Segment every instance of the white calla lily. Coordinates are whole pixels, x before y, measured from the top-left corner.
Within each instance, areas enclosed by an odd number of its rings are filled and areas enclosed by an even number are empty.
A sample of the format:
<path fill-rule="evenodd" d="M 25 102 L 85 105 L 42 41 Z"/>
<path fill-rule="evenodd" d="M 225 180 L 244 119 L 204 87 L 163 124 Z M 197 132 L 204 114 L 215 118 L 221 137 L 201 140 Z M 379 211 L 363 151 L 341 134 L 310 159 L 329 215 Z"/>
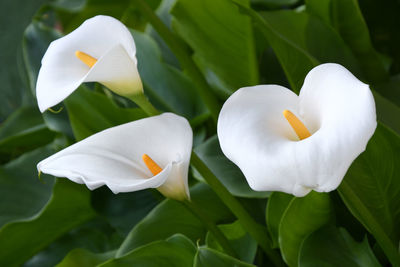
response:
<path fill-rule="evenodd" d="M 87 20 L 79 27 L 69 34 L 52 42 L 46 52 L 42 60 L 42 65 L 38 77 L 36 88 L 36 92 L 39 108 L 43 112 L 47 109 L 59 103 L 77 89 L 82 82 L 99 82 L 118 94 L 128 97 L 143 93 L 143 86 L 137 69 L 136 50 L 135 43 L 129 30 L 118 20 L 108 16 L 97 16 Z"/>
<path fill-rule="evenodd" d="M 188 121 L 184 118 L 171 113 L 164 114 L 139 120 L 104 130 L 85 139 L 43 160 L 37 165 L 38 171 L 60 177 L 65 177 L 77 183 L 84 184 L 92 190 L 104 185 L 108 186 L 114 193 L 135 191 L 147 188 L 156 188 L 167 197 L 179 200 L 189 199 L 188 178 L 188 169 L 192 146 L 192 131 Z M 144 159 L 148 155 L 153 159 L 150 163 Z M 160 170 L 153 173 L 154 164 Z"/>
<path fill-rule="evenodd" d="M 276 85 L 264 85 L 242 88 L 233 94 L 225 103 L 220 113 L 218 123 L 218 135 L 223 153 L 242 170 L 251 188 L 257 191 L 280 191 L 292 194 L 296 196 L 304 196 L 312 190 L 320 192 L 328 192 L 337 188 L 351 164 L 358 155 L 363 152 L 377 125 L 374 99 L 368 85 L 361 82 L 346 69 L 338 64 L 329 63 L 317 66 L 309 72 L 298 96 L 287 88 Z M 304 136 L 299 140 L 302 131 L 304 127 Z"/>

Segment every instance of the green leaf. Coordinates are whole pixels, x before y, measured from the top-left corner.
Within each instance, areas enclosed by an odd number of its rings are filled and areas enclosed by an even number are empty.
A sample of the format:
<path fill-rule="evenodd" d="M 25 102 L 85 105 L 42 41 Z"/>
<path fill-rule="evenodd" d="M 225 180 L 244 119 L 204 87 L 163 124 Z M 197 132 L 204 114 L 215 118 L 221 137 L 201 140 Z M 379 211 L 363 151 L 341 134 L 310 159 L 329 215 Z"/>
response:
<path fill-rule="evenodd" d="M 387 1 L 383 4 L 381 1 L 369 0 L 361 0 L 363 1 L 358 1 L 367 24 L 370 31 L 372 42 L 379 52 L 384 54 L 389 57 L 389 64 L 391 73 L 396 74 L 400 72 L 400 52 L 398 48 L 400 47 L 400 39 L 398 33 L 400 22 L 398 15 L 400 11 L 400 6 L 398 1 L 392 0 Z"/>
<path fill-rule="evenodd" d="M 58 179 L 54 187 L 52 197 L 43 209 L 33 217 L 26 220 L 12 223 L 6 225 L 0 229 L 0 266 L 19 266 L 35 254 L 51 243 L 63 234 L 90 219 L 95 215 L 90 205 L 90 194 L 82 185 L 78 185 L 63 179 Z"/>
<path fill-rule="evenodd" d="M 388 126 L 393 130 L 397 132 L 397 134 L 400 134 L 400 120 L 398 119 L 400 116 L 400 107 L 379 94 L 375 91 L 372 91 L 374 96 L 376 106 L 377 114 L 377 119 L 384 124 Z"/>
<path fill-rule="evenodd" d="M 30 1 L 18 0 L 3 0 L 0 4 L 0 24 L 5 29 L 1 31 L 2 37 L 2 41 L 0 44 L 0 59 L 3 69 L 0 73 L 0 82 L 1 86 L 0 95 L 0 121 L 2 121 L 15 109 L 19 107 L 26 102 L 34 102 L 29 90 L 26 90 L 23 78 L 20 74 L 19 66 L 22 63 L 21 42 L 24 30 L 31 21 L 34 15 L 41 5 L 48 0 L 34 0 Z"/>
<path fill-rule="evenodd" d="M 51 142 L 55 138 L 55 133 L 49 130 L 45 124 L 39 110 L 35 107 L 22 107 L 17 110 L 10 116 L 7 119 L 0 127 L 0 157 L 6 157 L 15 156 L 27 151 L 40 147 Z"/>
<path fill-rule="evenodd" d="M 60 263 L 55 266 L 58 267 L 62 267 L 85 266 L 96 266 L 108 260 L 114 256 L 115 252 L 116 251 L 112 251 L 104 253 L 93 253 L 87 250 L 78 248 L 73 250 L 60 262 Z"/>
<path fill-rule="evenodd" d="M 298 260 L 301 244 L 306 237 L 310 234 L 329 222 L 331 220 L 333 211 L 331 201 L 329 195 L 326 193 L 318 193 L 313 191 L 304 197 L 300 198 L 293 198 L 286 210 L 281 220 L 279 230 L 279 242 L 283 258 L 289 266 L 298 266 Z"/>
<path fill-rule="evenodd" d="M 148 214 L 159 202 L 159 200 L 154 191 L 148 190 L 143 190 L 135 192 L 131 192 L 120 194 L 114 194 L 106 187 L 102 187 L 92 192 L 92 204 L 97 213 L 107 219 L 108 223 L 118 231 L 122 236 L 126 236 L 132 228 Z"/>
<path fill-rule="evenodd" d="M 165 200 L 155 208 L 140 222 L 134 227 L 122 244 L 116 255 L 119 257 L 138 247 L 157 240 L 164 239 L 178 232 L 183 234 L 194 242 L 204 238 L 207 230 L 200 220 L 180 202 L 168 199 Z M 231 214 L 221 202 L 212 190 L 206 184 L 199 184 L 191 188 L 191 198 L 199 207 L 208 207 L 204 211 L 213 222 L 218 222 L 232 218 Z"/>
<path fill-rule="evenodd" d="M 341 64 L 358 76 L 360 73 L 358 63 L 354 56 L 341 38 L 332 28 L 327 26 L 318 18 L 303 12 L 298 12 L 287 10 L 282 11 L 262 12 L 260 14 L 242 5 L 239 0 L 233 0 L 239 5 L 253 18 L 268 41 L 275 52 L 285 72 L 292 89 L 298 93 L 305 77 L 312 68 L 324 62 L 336 62 Z"/>
<path fill-rule="evenodd" d="M 307 1 L 307 10 L 310 8 L 311 12 L 321 17 L 325 22 L 330 21 L 332 26 L 338 31 L 343 39 L 348 45 L 361 64 L 361 66 L 367 79 L 371 82 L 376 82 L 383 81 L 388 79 L 388 75 L 384 67 L 383 62 L 378 54 L 373 47 L 370 37 L 368 29 L 358 4 L 358 0 L 327 0 L 317 1 Z"/>
<path fill-rule="evenodd" d="M 47 26 L 41 22 L 34 21 L 27 27 L 25 31 L 22 45 L 25 67 L 27 73 L 28 79 L 30 89 L 33 95 L 36 95 L 36 86 L 37 78 L 41 65 L 41 60 L 51 42 L 56 39 L 60 38 L 62 36 L 61 33 Z"/>
<path fill-rule="evenodd" d="M 145 91 L 158 108 L 164 110 L 179 114 L 189 119 L 193 118 L 206 112 L 205 106 L 196 92 L 195 86 L 186 75 L 174 67 L 163 62 L 160 49 L 155 41 L 148 35 L 137 31 L 133 31 L 133 36 L 137 47 L 138 69 L 145 87 Z"/>
<path fill-rule="evenodd" d="M 305 0 L 307 13 L 318 17 L 328 25 L 333 25 L 332 11 L 331 8 L 332 4 L 332 0 Z"/>
<path fill-rule="evenodd" d="M 270 8 L 275 8 L 284 6 L 288 6 L 296 4 L 301 0 L 251 0 L 251 4 L 254 5 L 259 5 L 264 6 Z"/>
<path fill-rule="evenodd" d="M 273 192 L 268 199 L 266 211 L 266 223 L 273 242 L 273 247 L 278 248 L 279 246 L 279 226 L 282 218 L 290 202 L 295 196 L 288 194 L 280 192 Z"/>
<path fill-rule="evenodd" d="M 68 112 L 64 106 L 60 106 L 60 108 L 57 113 L 54 113 L 50 111 L 46 111 L 46 112 L 42 114 L 45 123 L 48 128 L 53 131 L 56 132 L 64 134 L 70 139 L 74 139 L 74 136 L 73 131 L 71 127 L 68 115 Z"/>
<path fill-rule="evenodd" d="M 400 87 L 400 75 L 394 75 L 396 76 L 392 76 L 390 80 L 385 82 L 374 85 L 373 86 L 381 95 L 392 102 L 399 107 L 400 107 L 400 90 L 397 89 Z"/>
<path fill-rule="evenodd" d="M 233 163 L 226 158 L 222 152 L 219 144 L 218 137 L 215 135 L 202 144 L 196 147 L 195 150 L 196 154 L 202 159 L 211 170 L 220 180 L 229 191 L 233 195 L 241 197 L 256 197 L 263 198 L 269 196 L 269 192 L 257 192 L 252 190 L 249 186 L 244 176 L 238 167 Z"/>
<path fill-rule="evenodd" d="M 93 134 L 105 129 L 118 125 L 139 119 L 144 118 L 145 114 L 142 110 L 135 108 L 128 109 L 119 107 L 108 97 L 99 93 L 91 91 L 83 86 L 82 86 L 64 101 L 67 108 L 69 117 L 74 134 L 77 140 L 81 140 Z"/>
<path fill-rule="evenodd" d="M 29 25 L 25 31 L 22 45 L 23 51 L 25 70 L 27 74 L 29 87 L 33 95 L 36 95 L 36 84 L 37 78 L 41 65 L 41 60 L 50 43 L 54 40 L 61 37 L 61 33 L 41 22 L 35 21 Z M 48 128 L 53 131 L 63 133 L 72 139 L 73 135 L 66 110 L 63 110 L 54 114 L 51 112 L 44 112 L 43 117 L 44 121 Z M 60 107 L 61 110 L 63 107 Z"/>
<path fill-rule="evenodd" d="M 157 241 L 138 248 L 119 258 L 107 262 L 101 265 L 103 267 L 109 267 L 116 266 L 114 267 L 129 266 L 154 267 L 165 266 L 175 267 L 192 266 L 194 257 L 196 252 L 196 248 L 192 242 L 186 237 L 180 234 L 176 234 L 164 241 Z"/>
<path fill-rule="evenodd" d="M 53 179 L 46 178 L 44 183 L 39 180 L 36 165 L 38 162 L 51 154 L 54 151 L 48 147 L 44 147 L 25 154 L 4 166 L 0 167 L 0 228 L 7 223 L 14 221 L 26 219 L 33 216 L 40 211 L 50 198 L 54 182 Z"/>
<path fill-rule="evenodd" d="M 146 26 L 146 33 L 150 35 L 157 43 L 159 46 L 161 51 L 162 57 L 165 61 L 167 63 L 178 68 L 180 65 L 178 60 L 166 43 L 150 23 Z M 171 8 L 173 7 L 177 0 L 162 0 L 159 5 L 155 11 L 156 14 L 165 25 L 171 30 L 171 26 L 172 16 L 170 13 Z"/>
<path fill-rule="evenodd" d="M 335 26 L 339 31 L 342 37 L 352 50 L 359 61 L 367 79 L 374 83 L 387 80 L 389 77 L 384 67 L 383 61 L 375 50 L 372 44 L 368 28 L 362 14 L 357 0 L 333 0 L 332 5 Z"/>
<path fill-rule="evenodd" d="M 256 255 L 257 249 L 257 242 L 244 230 L 239 221 L 235 221 L 234 223 L 221 225 L 218 226 L 229 241 L 232 247 L 238 256 L 240 260 L 247 262 L 253 262 Z M 207 247 L 223 252 L 223 249 L 213 235 L 208 231 L 206 238 L 206 243 Z"/>
<path fill-rule="evenodd" d="M 76 227 L 53 242 L 45 249 L 41 251 L 24 264 L 24 267 L 39 267 L 54 266 L 68 256 L 67 254 L 76 248 L 84 249 L 94 253 L 105 253 L 114 250 L 114 254 L 108 258 L 112 258 L 115 253 L 115 250 L 123 240 L 108 223 L 107 221 L 97 215 L 95 218 L 77 227 Z"/>
<path fill-rule="evenodd" d="M 400 159 L 400 140 L 399 136 L 379 123 L 374 135 L 369 142 L 366 151 L 359 156 L 351 166 L 339 188 L 339 193 L 346 205 L 357 219 L 365 226 L 368 231 L 372 233 L 385 253 L 391 261 L 393 265 L 400 264 L 400 256 L 398 252 L 398 247 L 400 236 L 400 195 L 400 167 L 398 163 Z"/>
<path fill-rule="evenodd" d="M 339 229 L 333 226 L 324 227 L 316 231 L 307 237 L 302 244 L 299 259 L 299 267 L 311 267 L 315 266 L 326 267 L 333 267 L 337 266 L 346 267 L 377 267 L 381 266 L 377 260 L 370 247 L 366 238 L 360 243 L 356 242 L 344 228 Z"/>
<path fill-rule="evenodd" d="M 50 4 L 53 8 L 57 15 L 57 19 L 59 19 L 62 25 L 65 32 L 68 33 L 76 29 L 80 25 L 87 19 L 95 16 L 100 14 L 105 15 L 112 16 L 121 19 L 123 15 L 129 8 L 130 4 L 130 0 L 116 0 L 112 1 L 102 0 L 53 0 Z"/>
<path fill-rule="evenodd" d="M 229 267 L 233 266 L 238 267 L 252 267 L 256 266 L 251 264 L 246 263 L 234 258 L 215 250 L 208 248 L 200 247 L 202 248 L 198 248 L 198 249 L 193 266 L 196 267 L 207 267 L 212 266 L 225 267 Z"/>
<path fill-rule="evenodd" d="M 238 7 L 229 0 L 221 0 L 217 1 L 211 0 L 194 1 L 190 0 L 178 0 L 171 11 L 173 16 L 172 27 L 178 34 L 182 38 L 190 45 L 194 52 L 193 58 L 202 71 L 208 82 L 224 96 L 228 96 L 233 92 L 241 87 L 258 84 L 258 69 L 256 60 L 254 39 L 251 22 L 249 18 L 239 12 Z M 249 1 L 245 0 L 247 6 L 249 6 Z"/>

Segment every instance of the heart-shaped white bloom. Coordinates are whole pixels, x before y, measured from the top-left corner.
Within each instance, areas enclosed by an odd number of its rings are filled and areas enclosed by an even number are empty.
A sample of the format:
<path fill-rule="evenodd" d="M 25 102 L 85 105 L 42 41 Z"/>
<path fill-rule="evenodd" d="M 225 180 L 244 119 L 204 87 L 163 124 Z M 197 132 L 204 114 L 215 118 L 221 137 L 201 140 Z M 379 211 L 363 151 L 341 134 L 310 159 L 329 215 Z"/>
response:
<path fill-rule="evenodd" d="M 36 87 L 36 91 L 39 108 L 42 112 L 51 107 L 61 102 L 75 90 L 84 82 L 99 82 L 118 94 L 125 96 L 131 96 L 143 92 L 142 82 L 141 82 L 137 68 L 136 49 L 134 41 L 130 32 L 120 21 L 108 16 L 97 16 L 87 20 L 79 27 L 69 34 L 52 42 L 46 52 L 42 60 L 42 65 L 39 73 Z M 98 60 L 92 67 L 88 66 L 74 55 L 78 51 L 83 52 Z"/>
<path fill-rule="evenodd" d="M 65 177 L 77 183 L 84 184 L 91 190 L 95 189 L 106 184 L 114 193 L 135 191 L 147 188 L 156 188 L 167 197 L 179 200 L 189 199 L 188 180 L 188 168 L 191 154 L 193 133 L 187 119 L 171 113 L 164 114 L 131 122 L 102 131 L 87 138 L 57 153 L 42 161 L 37 165 L 38 171 L 60 177 Z M 143 154 L 147 154 L 163 169 L 159 174 L 153 175 L 142 160 Z"/>
<path fill-rule="evenodd" d="M 296 196 L 304 196 L 312 190 L 320 192 L 328 192 L 337 188 L 351 164 L 358 155 L 363 152 L 377 125 L 374 99 L 368 85 L 361 82 L 346 69 L 340 65 L 330 63 L 317 66 L 309 72 L 298 96 L 287 88 L 276 85 L 262 85 L 251 87 L 241 88 L 228 99 L 221 110 L 218 123 L 218 135 L 222 151 L 231 160 L 242 170 L 251 188 L 257 191 L 280 191 L 292 194 Z M 300 141 L 295 132 L 282 113 L 285 110 L 290 110 L 301 120 L 312 135 Z"/>

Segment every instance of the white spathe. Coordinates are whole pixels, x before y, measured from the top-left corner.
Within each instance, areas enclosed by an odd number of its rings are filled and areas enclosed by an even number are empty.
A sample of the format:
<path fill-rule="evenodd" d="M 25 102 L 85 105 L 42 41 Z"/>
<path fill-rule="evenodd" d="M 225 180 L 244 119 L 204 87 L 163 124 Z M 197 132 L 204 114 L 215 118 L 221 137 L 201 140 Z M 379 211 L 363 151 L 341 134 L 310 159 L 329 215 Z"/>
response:
<path fill-rule="evenodd" d="M 377 125 L 374 99 L 368 85 L 361 82 L 342 66 L 337 64 L 329 63 L 317 66 L 308 73 L 298 96 L 287 88 L 276 85 L 263 85 L 242 88 L 235 92 L 225 103 L 220 113 L 218 123 L 218 136 L 223 153 L 241 169 L 252 189 L 258 191 L 279 191 L 289 193 L 299 197 L 307 194 L 312 190 L 320 192 L 328 192 L 337 188 L 351 164 L 358 155 L 363 152 Z M 313 136 L 299 141 L 295 132 L 281 112 L 286 109 L 292 111 L 305 125 Z"/>
<path fill-rule="evenodd" d="M 36 86 L 36 91 L 37 99 L 40 111 L 42 112 L 62 101 L 78 88 L 81 83 L 86 82 L 99 82 L 118 94 L 125 96 L 129 96 L 144 92 L 137 68 L 136 51 L 135 43 L 129 30 L 118 20 L 108 16 L 97 16 L 87 20 L 75 30 L 69 34 L 52 42 L 48 48 L 42 60 L 42 65 L 40 69 Z M 74 55 L 76 51 L 81 51 L 97 59 L 96 63 L 93 67 L 89 67 Z"/>
<path fill-rule="evenodd" d="M 147 188 L 156 188 L 167 197 L 179 200 L 189 199 L 188 178 L 188 170 L 192 146 L 193 133 L 187 119 L 171 113 L 165 113 L 161 115 L 139 120 L 104 130 L 89 137 L 43 160 L 37 165 L 38 171 L 60 177 L 65 177 L 77 183 L 84 184 L 92 190 L 104 185 L 108 186 L 114 193 L 135 191 Z M 163 170 L 157 175 L 153 175 L 142 160 L 142 154 L 148 154 Z"/>

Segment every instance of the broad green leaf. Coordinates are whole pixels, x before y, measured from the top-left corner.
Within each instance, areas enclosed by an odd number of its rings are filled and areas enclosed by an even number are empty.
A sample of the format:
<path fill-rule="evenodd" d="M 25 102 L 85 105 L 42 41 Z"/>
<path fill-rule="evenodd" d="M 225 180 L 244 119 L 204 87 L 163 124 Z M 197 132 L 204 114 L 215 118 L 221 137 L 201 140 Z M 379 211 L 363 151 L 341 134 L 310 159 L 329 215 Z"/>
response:
<path fill-rule="evenodd" d="M 337 228 L 333 226 L 324 227 L 316 231 L 307 237 L 302 244 L 299 259 L 299 267 L 312 267 L 316 266 L 325 267 L 333 267 L 337 266 L 346 267 L 377 267 L 381 266 L 377 260 L 370 247 L 366 238 L 360 243 L 355 241 L 344 228 Z"/>
<path fill-rule="evenodd" d="M 296 4 L 301 1 L 299 0 L 251 0 L 251 4 L 254 5 L 259 5 L 271 8 L 281 7 L 284 6 L 288 6 Z"/>
<path fill-rule="evenodd" d="M 312 13 L 322 18 L 325 22 L 330 21 L 332 26 L 336 29 L 343 39 L 348 45 L 361 64 L 361 67 L 367 79 L 371 82 L 376 82 L 388 79 L 388 75 L 384 68 L 383 62 L 378 54 L 373 47 L 370 37 L 368 29 L 358 4 L 358 0 L 324 0 L 314 1 L 307 1 L 307 10 L 310 9 Z M 325 17 L 329 15 L 329 19 Z"/>
<path fill-rule="evenodd" d="M 253 267 L 256 265 L 249 264 L 215 250 L 209 248 L 201 247 L 199 247 L 194 262 L 193 266 L 196 267 L 207 267 L 211 266 L 226 267 L 233 267 L 231 266 L 240 267 Z"/>
<path fill-rule="evenodd" d="M 398 135 L 387 128 L 383 125 L 379 124 L 374 135 L 369 142 L 365 152 L 358 157 L 351 166 L 339 188 L 339 193 L 346 205 L 352 213 L 366 228 L 376 239 L 381 247 L 394 265 L 400 264 L 400 256 L 398 252 L 398 247 L 400 236 L 400 195 L 400 165 L 398 164 L 400 159 L 400 139 Z"/>
<path fill-rule="evenodd" d="M 233 0 L 246 12 L 252 17 L 259 27 L 260 30 L 268 41 L 275 52 L 285 72 L 289 82 L 292 88 L 295 92 L 299 92 L 306 74 L 315 66 L 325 62 L 334 62 L 342 64 L 356 75 L 360 76 L 359 67 L 357 61 L 349 49 L 340 37 L 332 28 L 327 26 L 318 18 L 303 12 L 297 12 L 288 10 L 280 11 L 262 12 L 259 14 L 253 10 L 242 5 L 239 0 Z"/>
<path fill-rule="evenodd" d="M 50 111 L 46 111 L 46 112 L 42 114 L 44 121 L 46 125 L 50 130 L 64 134 L 70 139 L 74 139 L 74 134 L 69 121 L 68 112 L 64 106 L 60 106 L 56 113 L 54 113 Z"/>
<path fill-rule="evenodd" d="M 313 191 L 304 197 L 300 198 L 293 198 L 286 210 L 281 220 L 279 230 L 279 242 L 283 258 L 289 266 L 298 266 L 298 260 L 301 244 L 306 237 L 310 234 L 326 224 L 331 220 L 333 211 L 331 201 L 329 195 L 326 193 L 318 193 Z"/>
<path fill-rule="evenodd" d="M 377 84 L 373 86 L 381 95 L 392 102 L 399 107 L 400 107 L 400 89 L 399 91 L 400 85 L 400 75 L 394 75 L 396 76 L 392 76 L 390 80 L 382 83 Z"/>
<path fill-rule="evenodd" d="M 35 107 L 22 107 L 17 110 L 10 116 L 7 119 L 0 127 L 0 157 L 6 157 L 15 156 L 27 151 L 40 147 L 51 142 L 55 138 L 55 133 L 49 130 L 45 124 L 39 110 Z"/>
<path fill-rule="evenodd" d="M 147 245 L 138 248 L 119 258 L 107 262 L 101 265 L 103 267 L 109 267 L 116 266 L 114 267 L 129 266 L 154 267 L 164 266 L 175 267 L 192 266 L 194 257 L 196 252 L 196 248 L 192 242 L 192 241 L 183 235 L 180 234 L 176 234 L 164 241 L 156 241 Z"/>
<path fill-rule="evenodd" d="M 193 118 L 204 113 L 206 109 L 196 92 L 195 86 L 187 76 L 174 67 L 163 62 L 160 49 L 155 41 L 148 35 L 133 30 L 133 36 L 137 47 L 138 69 L 145 87 L 145 92 L 155 104 L 158 108 L 179 114 L 189 119 Z"/>
<path fill-rule="evenodd" d="M 74 134 L 77 140 L 83 139 L 93 134 L 105 129 L 145 117 L 145 115 L 143 111 L 137 108 L 129 109 L 118 107 L 111 99 L 104 95 L 96 92 L 91 91 L 85 87 L 82 86 L 67 98 L 64 102 L 68 110 L 69 117 Z"/>
<path fill-rule="evenodd" d="M 183 234 L 193 241 L 204 240 L 205 235 L 207 230 L 201 221 L 189 210 L 180 202 L 167 199 L 156 207 L 141 221 L 135 226 L 124 241 L 116 255 L 119 257 L 138 247 L 153 241 L 164 239 L 178 232 Z M 199 184 L 191 188 L 191 198 L 199 207 L 206 208 L 204 211 L 213 222 L 219 222 L 233 218 L 231 214 L 207 185 L 203 184 Z"/>
<path fill-rule="evenodd" d="M 332 0 L 305 0 L 307 13 L 318 17 L 328 25 L 333 25 L 332 10 Z"/>
<path fill-rule="evenodd" d="M 252 190 L 249 186 L 244 176 L 238 167 L 224 156 L 220 148 L 219 142 L 217 136 L 215 135 L 202 144 L 196 147 L 195 150 L 196 154 L 201 158 L 212 171 L 221 181 L 224 185 L 233 195 L 241 197 L 257 197 L 261 198 L 269 196 L 269 192 L 257 192 Z"/>
<path fill-rule="evenodd" d="M 0 230 L 0 266 L 19 266 L 35 254 L 44 248 L 65 233 L 93 217 L 94 213 L 90 206 L 90 194 L 82 185 L 78 185 L 63 179 L 58 179 L 54 187 L 52 196 L 44 208 L 34 216 L 26 220 L 16 222 L 5 225 Z"/>
<path fill-rule="evenodd" d="M 58 263 L 62 262 L 65 257 L 76 248 L 84 249 L 99 256 L 110 251 L 114 251 L 114 253 L 102 261 L 113 258 L 116 249 L 122 241 L 122 237 L 116 234 L 115 230 L 109 225 L 107 221 L 100 217 L 96 216 L 95 218 L 77 227 L 76 227 L 53 242 L 46 248 L 38 253 L 28 261 L 24 263 L 24 267 L 41 267 L 54 266 Z"/>
<path fill-rule="evenodd" d="M 29 87 L 33 95 L 36 95 L 36 84 L 37 78 L 41 64 L 41 60 L 49 45 L 52 41 L 62 36 L 60 33 L 54 29 L 47 26 L 43 23 L 38 21 L 34 21 L 29 25 L 25 31 L 22 45 L 23 51 L 25 70 L 27 74 Z M 66 110 L 62 110 L 54 114 L 49 111 L 44 113 L 43 116 L 44 121 L 48 128 L 56 132 L 60 132 L 65 134 L 72 139 L 73 135 Z M 64 107 L 60 107 L 61 110 Z"/>
<path fill-rule="evenodd" d="M 53 8 L 56 13 L 57 17 L 64 29 L 64 31 L 68 33 L 74 30 L 86 20 L 99 14 L 111 16 L 120 20 L 128 27 L 142 30 L 145 28 L 147 21 L 141 13 L 137 9 L 131 0 L 115 0 L 111 1 L 107 0 L 53 0 L 49 5 Z M 149 6 L 154 9 L 158 6 L 160 0 L 146 0 Z"/>
<path fill-rule="evenodd" d="M 74 30 L 82 24 L 85 20 L 90 18 L 99 14 L 112 16 L 116 18 L 121 19 L 125 11 L 129 8 L 130 2 L 129 0 L 116 0 L 112 1 L 102 0 L 54 0 L 50 3 L 56 13 L 58 18 L 63 26 L 65 32 L 68 33 Z"/>
<path fill-rule="evenodd" d="M 400 120 L 398 119 L 400 116 L 400 107 L 379 94 L 375 91 L 373 91 L 377 112 L 377 119 L 383 123 L 388 126 L 393 130 L 397 132 L 397 134 L 400 134 Z"/>
<path fill-rule="evenodd" d="M 266 211 L 266 223 L 273 242 L 273 247 L 278 248 L 279 246 L 279 226 L 282 218 L 290 202 L 295 196 L 288 194 L 280 192 L 273 192 L 268 199 Z"/>
<path fill-rule="evenodd" d="M 371 82 L 375 83 L 379 81 L 383 81 L 388 79 L 388 74 L 384 67 L 383 61 L 375 50 L 372 44 L 368 28 L 362 14 L 357 0 L 332 0 L 332 4 L 334 23 L 339 32 L 342 37 L 352 50 L 359 61 L 367 79 Z"/>
<path fill-rule="evenodd" d="M 234 223 L 221 225 L 218 226 L 229 241 L 232 247 L 238 256 L 239 259 L 246 262 L 253 262 L 256 255 L 257 249 L 257 244 L 255 240 L 244 230 L 239 221 L 235 221 Z M 223 252 L 223 249 L 213 235 L 208 231 L 206 238 L 206 243 L 207 247 Z"/>
<path fill-rule="evenodd" d="M 400 26 L 400 19 L 398 15 L 400 12 L 400 6 L 399 2 L 395 0 L 391 0 L 383 2 L 374 0 L 361 0 L 359 1 L 360 8 L 370 31 L 371 38 L 374 46 L 379 52 L 384 54 L 389 57 L 391 73 L 396 74 L 400 72 L 400 50 L 398 49 L 400 46 L 400 37 L 398 33 L 398 30 Z"/>
<path fill-rule="evenodd" d="M 48 2 L 47 0 L 33 0 L 29 1 L 21 0 L 2 0 L 0 4 L 0 25 L 2 25 L 1 34 L 0 51 L 0 61 L 3 69 L 0 73 L 0 82 L 1 86 L 0 95 L 0 122 L 4 120 L 13 110 L 19 107 L 26 102 L 33 102 L 33 98 L 23 82 L 25 77 L 21 77 L 19 66 L 22 62 L 21 43 L 24 31 L 34 15 L 43 3 Z"/>
<path fill-rule="evenodd" d="M 75 11 L 79 11 L 82 10 L 87 2 L 87 0 L 53 0 L 50 4 L 52 8 L 57 9 L 62 9 L 67 10 L 71 12 Z"/>
<path fill-rule="evenodd" d="M 267 38 L 279 59 L 288 76 L 289 81 L 297 86 L 294 88 L 300 88 L 303 82 L 305 75 L 311 69 L 308 69 L 311 64 L 315 65 L 327 62 L 334 62 L 342 64 L 356 75 L 359 74 L 359 69 L 358 64 L 352 53 L 341 38 L 334 30 L 323 23 L 317 18 L 304 12 L 300 13 L 292 11 L 275 11 L 271 12 L 265 12 L 261 13 L 265 22 L 269 27 L 269 32 Z M 293 51 L 294 58 L 283 53 L 288 53 L 288 49 Z M 306 64 L 299 62 L 304 59 L 308 60 Z M 298 76 L 303 71 L 303 76 Z"/>
<path fill-rule="evenodd" d="M 116 251 L 112 251 L 104 253 L 93 253 L 85 249 L 78 248 L 73 250 L 60 262 L 60 263 L 55 266 L 58 267 L 62 267 L 85 266 L 96 266 L 108 260 L 114 256 L 115 252 Z"/>
<path fill-rule="evenodd" d="M 173 16 L 172 27 L 178 34 L 182 38 L 190 45 L 194 52 L 193 56 L 195 61 L 201 69 L 207 80 L 219 93 L 226 97 L 239 88 L 246 86 L 258 84 L 258 69 L 256 59 L 254 39 L 252 28 L 251 21 L 248 17 L 240 13 L 238 7 L 229 0 L 204 0 L 200 1 L 184 0 L 178 0 L 171 11 Z M 244 0 L 246 6 L 249 6 L 249 0 Z"/>
<path fill-rule="evenodd" d="M 125 237 L 133 227 L 149 213 L 159 202 L 155 191 L 145 190 L 120 194 L 114 194 L 106 187 L 102 187 L 92 192 L 92 204 L 97 213 L 107 219 L 108 223 L 118 231 L 121 235 Z M 161 194 L 159 197 L 162 198 Z"/>
<path fill-rule="evenodd" d="M 160 48 L 161 53 L 163 58 L 165 62 L 179 69 L 180 64 L 176 57 L 166 43 L 153 27 L 151 24 L 148 24 L 146 28 L 146 33 L 150 35 L 157 43 Z M 171 8 L 175 5 L 176 0 L 162 0 L 159 5 L 155 11 L 156 14 L 165 25 L 171 30 L 171 26 L 172 16 L 170 13 Z"/>
<path fill-rule="evenodd" d="M 53 151 L 48 147 L 44 147 L 25 154 L 3 166 L 0 167 L 0 228 L 7 223 L 18 220 L 26 219 L 33 216 L 40 211 L 47 202 L 51 196 L 54 181 L 48 177 L 42 183 L 38 178 L 38 173 L 35 165 L 41 160 L 50 155 Z"/>
<path fill-rule="evenodd" d="M 27 73 L 29 85 L 31 91 L 33 95 L 36 95 L 36 87 L 37 77 L 41 66 L 41 62 L 42 58 L 51 42 L 56 39 L 62 37 L 61 33 L 47 26 L 43 23 L 38 21 L 34 21 L 27 27 L 25 31 L 22 45 L 25 67 Z"/>

